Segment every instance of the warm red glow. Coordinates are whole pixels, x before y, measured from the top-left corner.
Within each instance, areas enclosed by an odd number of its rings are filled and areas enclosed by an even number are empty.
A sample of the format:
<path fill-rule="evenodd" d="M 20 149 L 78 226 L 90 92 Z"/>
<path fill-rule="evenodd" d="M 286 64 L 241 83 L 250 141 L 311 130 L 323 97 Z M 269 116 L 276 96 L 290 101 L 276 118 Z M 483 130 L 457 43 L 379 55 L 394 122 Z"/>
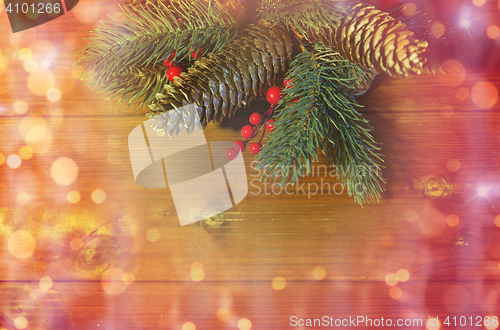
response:
<path fill-rule="evenodd" d="M 446 217 L 446 223 L 451 227 L 457 227 L 460 222 L 460 218 L 455 214 L 451 214 Z"/>
<path fill-rule="evenodd" d="M 500 37 L 500 28 L 496 25 L 492 25 L 488 27 L 486 31 L 488 37 L 492 39 L 496 39 Z"/>
<path fill-rule="evenodd" d="M 447 169 L 451 172 L 456 172 L 461 168 L 461 164 L 459 160 L 455 159 L 451 158 L 453 159 L 449 159 L 446 164 Z"/>
<path fill-rule="evenodd" d="M 471 97 L 474 104 L 480 109 L 489 109 L 493 107 L 497 103 L 498 99 L 498 91 L 496 87 L 490 82 L 482 81 L 475 84 L 472 90 Z"/>
<path fill-rule="evenodd" d="M 435 37 L 439 37 L 445 34 L 446 29 L 444 24 L 438 21 L 435 21 L 431 27 L 431 34 Z"/>

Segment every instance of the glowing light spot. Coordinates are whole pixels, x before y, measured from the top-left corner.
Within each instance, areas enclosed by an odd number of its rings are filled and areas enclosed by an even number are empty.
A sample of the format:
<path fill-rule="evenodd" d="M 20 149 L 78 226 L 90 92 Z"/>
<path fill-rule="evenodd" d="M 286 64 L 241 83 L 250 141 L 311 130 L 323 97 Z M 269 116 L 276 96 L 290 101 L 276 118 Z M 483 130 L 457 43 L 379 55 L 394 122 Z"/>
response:
<path fill-rule="evenodd" d="M 252 322 L 249 319 L 245 318 L 240 318 L 242 319 L 238 320 L 237 326 L 239 330 L 250 330 L 252 326 Z"/>
<path fill-rule="evenodd" d="M 56 102 L 60 100 L 61 96 L 61 92 L 56 88 L 52 88 L 48 90 L 46 94 L 47 99 L 52 102 Z"/>
<path fill-rule="evenodd" d="M 487 35 L 490 39 L 496 39 L 500 37 L 500 28 L 496 25 L 492 25 L 488 27 L 486 31 Z"/>
<path fill-rule="evenodd" d="M 53 179 L 57 184 L 66 186 L 71 184 L 77 179 L 78 175 L 78 167 L 76 163 L 70 158 L 65 157 L 61 157 L 54 161 L 51 167 L 51 175 Z"/>
<path fill-rule="evenodd" d="M 147 240 L 151 242 L 155 242 L 159 240 L 160 236 L 160 232 L 156 229 L 151 229 L 146 232 L 146 236 Z"/>
<path fill-rule="evenodd" d="M 437 21 L 433 23 L 431 27 L 431 34 L 435 37 L 439 37 L 445 34 L 446 29 L 444 24 L 438 21 Z"/>
<path fill-rule="evenodd" d="M 74 190 L 68 192 L 66 197 L 68 202 L 74 204 L 78 203 L 81 199 L 81 196 L 79 192 Z"/>
<path fill-rule="evenodd" d="M 496 226 L 500 228 L 500 215 L 498 215 L 494 218 L 494 222 Z"/>
<path fill-rule="evenodd" d="M 82 239 L 78 237 L 74 238 L 70 241 L 70 247 L 73 251 L 77 251 L 81 249 L 83 247 L 84 243 Z"/>
<path fill-rule="evenodd" d="M 185 322 L 182 326 L 182 330 L 196 330 L 196 325 L 191 322 Z"/>
<path fill-rule="evenodd" d="M 45 69 L 49 67 L 56 58 L 57 56 L 57 52 L 55 46 L 50 42 L 46 40 L 36 40 L 30 47 L 33 53 L 33 58 L 39 62 L 41 67 Z"/>
<path fill-rule="evenodd" d="M 470 22 L 467 19 L 463 18 L 462 18 L 459 23 L 460 26 L 464 28 L 468 28 L 470 26 Z"/>
<path fill-rule="evenodd" d="M 124 274 L 123 270 L 119 268 L 110 268 L 105 271 L 102 275 L 101 280 L 101 285 L 103 289 L 106 293 L 114 295 L 123 293 L 128 286 L 123 283 L 122 279 Z"/>
<path fill-rule="evenodd" d="M 222 322 L 224 322 L 228 320 L 230 316 L 230 313 L 228 309 L 226 308 L 220 308 L 217 312 L 217 318 Z"/>
<path fill-rule="evenodd" d="M 395 286 L 389 290 L 389 295 L 392 299 L 397 300 L 401 298 L 403 293 L 403 292 L 399 287 Z"/>
<path fill-rule="evenodd" d="M 122 280 L 124 284 L 128 286 L 132 285 L 135 281 L 136 279 L 134 274 L 132 273 L 126 273 L 122 276 Z"/>
<path fill-rule="evenodd" d="M 286 282 L 285 278 L 281 277 L 275 277 L 272 282 L 272 287 L 273 289 L 278 291 L 283 290 L 286 286 Z"/>
<path fill-rule="evenodd" d="M 8 240 L 8 249 L 11 254 L 15 257 L 21 259 L 25 259 L 30 257 L 33 253 L 35 249 L 35 240 L 33 236 L 29 232 L 22 230 L 18 230 L 11 235 Z"/>
<path fill-rule="evenodd" d="M 417 11 L 417 7 L 414 3 L 410 2 L 407 2 L 402 10 L 404 15 L 410 17 L 408 16 L 413 16 L 416 12 Z"/>
<path fill-rule="evenodd" d="M 482 186 L 477 189 L 478 195 L 481 197 L 486 197 L 488 193 L 489 189 L 490 188 L 486 187 Z"/>
<path fill-rule="evenodd" d="M 39 283 L 39 287 L 40 287 L 42 291 L 46 291 L 50 290 L 53 284 L 53 282 L 51 278 L 49 277 L 44 277 L 40 279 Z"/>
<path fill-rule="evenodd" d="M 19 316 L 14 319 L 14 326 L 15 328 L 20 330 L 22 329 L 26 329 L 28 326 L 28 320 L 23 316 Z"/>
<path fill-rule="evenodd" d="M 76 7 L 72 10 L 76 19 L 82 22 L 87 24 L 91 23 L 96 20 L 99 16 L 100 9 L 99 2 L 95 0 L 88 0 L 82 2 Z"/>
<path fill-rule="evenodd" d="M 19 192 L 16 197 L 16 200 L 19 204 L 24 205 L 28 204 L 31 200 L 31 196 L 29 193 L 23 192 Z"/>
<path fill-rule="evenodd" d="M 385 280 L 386 284 L 390 286 L 394 286 L 398 284 L 398 278 L 396 274 L 394 273 L 390 273 L 386 275 Z"/>
<path fill-rule="evenodd" d="M 406 211 L 405 210 L 403 217 L 404 215 L 404 219 L 409 222 L 412 223 L 418 220 L 419 218 L 419 214 L 414 209 L 410 209 Z"/>
<path fill-rule="evenodd" d="M 409 271 L 405 269 L 399 269 L 396 273 L 397 278 L 399 282 L 405 282 L 409 279 L 410 275 Z"/>
<path fill-rule="evenodd" d="M 457 227 L 460 222 L 460 218 L 455 214 L 449 214 L 446 218 L 446 222 L 448 226 L 453 227 Z"/>
<path fill-rule="evenodd" d="M 451 172 L 456 172 L 461 169 L 461 164 L 459 160 L 455 159 L 451 158 L 453 159 L 449 159 L 446 164 L 446 168 Z"/>
<path fill-rule="evenodd" d="M 190 276 L 192 280 L 198 282 L 203 280 L 205 276 L 205 275 L 202 263 L 194 262 L 191 266 L 191 271 Z"/>
<path fill-rule="evenodd" d="M 1 153 L 0 154 L 0 165 L 3 165 L 4 164 L 6 159 L 5 160 L 5 156 Z"/>
<path fill-rule="evenodd" d="M 19 60 L 23 61 L 23 62 L 31 59 L 32 57 L 32 53 L 31 49 L 27 48 L 23 48 L 19 50 L 17 55 L 18 55 Z"/>
<path fill-rule="evenodd" d="M 46 138 L 48 130 L 46 126 L 45 120 L 41 117 L 31 116 L 27 116 L 22 119 L 19 126 L 19 131 L 25 141 L 29 144 L 31 144 L 39 142 Z"/>
<path fill-rule="evenodd" d="M 441 325 L 441 324 L 438 318 L 429 318 L 426 323 L 426 329 L 429 330 L 439 330 Z"/>
<path fill-rule="evenodd" d="M 97 189 L 93 191 L 91 195 L 91 199 L 92 199 L 94 203 L 99 204 L 103 203 L 106 199 L 106 194 L 103 190 L 99 189 Z"/>
<path fill-rule="evenodd" d="M 494 330 L 498 329 L 499 325 L 499 320 L 498 316 L 486 316 L 484 319 L 484 324 L 486 329 L 490 330 Z"/>
<path fill-rule="evenodd" d="M 462 101 L 466 100 L 469 96 L 470 94 L 468 89 L 464 87 L 459 87 L 456 92 L 456 98 Z"/>
<path fill-rule="evenodd" d="M 55 87 L 55 76 L 48 70 L 38 68 L 37 70 L 31 73 L 28 78 L 28 87 L 32 93 L 38 96 L 46 96 L 48 90 Z"/>
<path fill-rule="evenodd" d="M 460 62 L 456 60 L 450 59 L 443 62 L 442 67 L 446 74 L 439 76 L 439 80 L 443 85 L 451 87 L 457 87 L 462 84 L 465 79 L 466 74 L 466 70 L 464 66 Z"/>
<path fill-rule="evenodd" d="M 31 147 L 27 146 L 23 146 L 19 151 L 19 155 L 21 158 L 22 159 L 26 160 L 32 158 L 33 154 L 33 151 Z"/>
<path fill-rule="evenodd" d="M 313 269 L 313 278 L 316 280 L 323 280 L 326 276 L 326 270 L 322 266 L 318 266 Z"/>
<path fill-rule="evenodd" d="M 497 103 L 498 99 L 498 91 L 496 87 L 490 82 L 483 81 L 475 84 L 472 90 L 471 95 L 472 102 L 480 109 L 489 109 L 493 107 Z"/>
<path fill-rule="evenodd" d="M 484 5 L 486 2 L 486 0 L 472 0 L 472 2 L 475 6 L 479 7 Z"/>
<path fill-rule="evenodd" d="M 7 164 L 10 168 L 14 169 L 18 168 L 21 164 L 22 162 L 21 158 L 17 155 L 10 155 L 7 159 Z"/>
<path fill-rule="evenodd" d="M 38 62 L 30 59 L 30 60 L 25 61 L 23 64 L 23 68 L 26 72 L 31 73 L 33 73 L 37 71 L 38 69 Z"/>

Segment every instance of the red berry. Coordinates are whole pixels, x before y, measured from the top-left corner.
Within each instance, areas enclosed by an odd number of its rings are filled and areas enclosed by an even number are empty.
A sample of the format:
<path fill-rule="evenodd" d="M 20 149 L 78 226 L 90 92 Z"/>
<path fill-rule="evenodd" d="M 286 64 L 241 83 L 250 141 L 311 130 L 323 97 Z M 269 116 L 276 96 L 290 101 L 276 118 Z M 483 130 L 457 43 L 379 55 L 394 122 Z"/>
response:
<path fill-rule="evenodd" d="M 175 52 L 172 53 L 168 56 L 165 58 L 164 57 L 163 64 L 167 67 L 169 67 L 173 65 L 173 60 L 175 56 Z"/>
<path fill-rule="evenodd" d="M 283 96 L 281 94 L 282 88 L 281 88 L 277 86 L 272 86 L 274 87 L 271 87 L 267 90 L 266 97 L 267 100 L 270 104 L 277 105 L 279 101 Z"/>
<path fill-rule="evenodd" d="M 229 148 L 227 149 L 225 154 L 227 159 L 232 160 L 238 155 L 236 154 L 238 154 L 234 148 Z"/>
<path fill-rule="evenodd" d="M 275 124 L 275 120 L 273 119 L 269 119 L 266 123 L 266 129 L 270 131 L 274 131 L 276 128 L 274 122 Z"/>
<path fill-rule="evenodd" d="M 263 119 L 261 114 L 257 112 L 255 112 L 250 116 L 249 120 L 252 125 L 258 125 L 262 122 L 262 118 Z"/>
<path fill-rule="evenodd" d="M 168 80 L 173 82 L 174 81 L 174 77 L 180 77 L 180 74 L 184 71 L 181 67 L 177 66 L 171 66 L 167 71 L 167 76 Z"/>
<path fill-rule="evenodd" d="M 246 147 L 246 145 L 244 141 L 240 140 L 239 140 L 237 141 L 236 141 L 234 145 L 234 149 L 238 152 L 242 151 L 241 152 L 245 151 Z"/>
<path fill-rule="evenodd" d="M 254 132 L 254 128 L 250 125 L 245 125 L 242 129 L 241 133 L 244 138 L 249 138 Z"/>
<path fill-rule="evenodd" d="M 283 82 L 283 87 L 288 87 L 289 85 L 289 87 L 293 86 L 293 84 L 289 82 L 291 82 L 291 79 L 287 79 L 285 78 Z"/>
<path fill-rule="evenodd" d="M 298 97 L 294 99 L 293 102 L 297 102 L 300 98 Z"/>
<path fill-rule="evenodd" d="M 252 153 L 257 154 L 261 151 L 262 147 L 262 144 L 259 142 L 255 142 L 251 144 L 250 149 Z"/>
<path fill-rule="evenodd" d="M 200 49 L 196 51 L 191 53 L 191 58 L 196 60 L 200 58 L 201 58 L 202 54 L 204 50 L 205 49 L 201 48 Z M 190 47 L 189 50 L 191 49 Z"/>

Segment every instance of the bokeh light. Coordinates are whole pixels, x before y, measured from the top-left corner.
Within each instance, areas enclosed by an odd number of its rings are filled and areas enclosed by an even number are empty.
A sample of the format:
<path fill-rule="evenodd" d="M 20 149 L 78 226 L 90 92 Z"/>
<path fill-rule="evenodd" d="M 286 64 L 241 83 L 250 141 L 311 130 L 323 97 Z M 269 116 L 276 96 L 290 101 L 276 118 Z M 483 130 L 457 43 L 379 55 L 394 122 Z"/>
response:
<path fill-rule="evenodd" d="M 326 270 L 322 266 L 318 266 L 313 269 L 313 278 L 316 280 L 323 280 L 326 276 Z"/>
<path fill-rule="evenodd" d="M 106 199 L 106 194 L 103 190 L 99 189 L 97 189 L 93 191 L 91 195 L 91 199 L 92 199 L 94 203 L 99 204 L 103 203 Z"/>
<path fill-rule="evenodd" d="M 399 287 L 395 286 L 389 290 L 389 295 L 392 299 L 397 300 L 401 298 L 403 293 L 403 292 Z"/>
<path fill-rule="evenodd" d="M 500 228 L 500 215 L 498 215 L 494 218 L 494 222 L 496 226 Z"/>
<path fill-rule="evenodd" d="M 77 251 L 81 249 L 82 248 L 84 244 L 83 240 L 79 237 L 74 237 L 70 242 L 70 247 L 73 251 Z"/>
<path fill-rule="evenodd" d="M 22 330 L 20 329 L 25 329 L 27 328 L 29 323 L 27 319 L 23 316 L 19 316 L 14 319 L 14 327 L 17 329 Z"/>
<path fill-rule="evenodd" d="M 54 87 L 56 82 L 55 77 L 51 71 L 47 70 L 39 67 L 37 70 L 31 73 L 28 78 L 28 87 L 30 91 L 34 94 L 38 96 L 46 96 L 48 90 Z"/>
<path fill-rule="evenodd" d="M 285 278 L 281 277 L 275 277 L 272 282 L 272 287 L 273 289 L 278 291 L 283 290 L 286 286 L 286 282 Z"/>
<path fill-rule="evenodd" d="M 56 102 L 60 100 L 61 96 L 61 92 L 56 88 L 52 88 L 48 90 L 46 94 L 47 99 L 52 102 Z"/>
<path fill-rule="evenodd" d="M 73 9 L 73 12 L 76 19 L 84 23 L 90 24 L 94 22 L 99 16 L 100 8 L 99 1 L 95 0 L 83 0 L 79 2 L 78 6 Z"/>
<path fill-rule="evenodd" d="M 36 41 L 29 46 L 32 51 L 33 55 L 33 59 L 37 60 L 41 68 L 48 69 L 52 64 L 57 57 L 57 52 L 55 46 L 50 42 L 46 40 L 41 39 Z"/>
<path fill-rule="evenodd" d="M 456 91 L 456 98 L 462 101 L 466 100 L 469 96 L 470 94 L 468 89 L 464 87 L 458 87 Z"/>
<path fill-rule="evenodd" d="M 429 318 L 426 323 L 426 329 L 429 330 L 439 330 L 441 326 L 441 324 L 438 318 Z"/>
<path fill-rule="evenodd" d="M 409 280 L 410 276 L 410 274 L 408 270 L 404 269 L 399 269 L 396 273 L 397 278 L 399 282 L 405 282 Z"/>
<path fill-rule="evenodd" d="M 191 268 L 190 276 L 193 281 L 198 282 L 203 280 L 205 276 L 204 269 L 202 264 L 198 262 L 194 262 L 191 266 L 190 268 Z"/>
<path fill-rule="evenodd" d="M 484 320 L 483 321 L 484 324 L 486 329 L 491 330 L 495 330 L 499 328 L 499 318 L 498 314 L 497 316 L 489 315 L 491 316 L 485 316 Z"/>
<path fill-rule="evenodd" d="M 118 268 L 110 268 L 105 271 L 102 275 L 101 280 L 101 285 L 103 289 L 106 293 L 114 295 L 123 293 L 128 286 L 124 284 L 122 280 L 124 273 L 122 269 Z"/>
<path fill-rule="evenodd" d="M 472 2 L 475 6 L 479 7 L 484 5 L 486 2 L 486 0 L 472 0 Z"/>
<path fill-rule="evenodd" d="M 394 286 L 398 284 L 398 278 L 396 274 L 394 273 L 390 273 L 385 276 L 385 280 L 386 284 L 390 286 Z"/>
<path fill-rule="evenodd" d="M 135 282 L 136 278 L 134 274 L 129 272 L 130 273 L 125 273 L 122 277 L 122 281 L 125 285 L 129 286 L 133 284 Z"/>
<path fill-rule="evenodd" d="M 45 120 L 41 117 L 35 116 L 27 116 L 22 119 L 19 125 L 19 131 L 24 140 L 29 144 L 35 143 L 43 140 L 46 136 L 48 131 Z"/>
<path fill-rule="evenodd" d="M 70 158 L 66 157 L 61 157 L 54 161 L 51 167 L 51 175 L 53 179 L 57 184 L 66 186 L 71 184 L 77 179 L 78 175 L 78 167 L 76 163 Z"/>
<path fill-rule="evenodd" d="M 497 103 L 498 99 L 498 91 L 496 87 L 490 82 L 484 81 L 476 83 L 472 89 L 471 96 L 472 102 L 480 109 L 489 109 L 493 107 Z"/>
<path fill-rule="evenodd" d="M 194 323 L 190 322 L 185 322 L 182 326 L 182 330 L 196 330 L 196 327 Z"/>
<path fill-rule="evenodd" d="M 28 204 L 31 200 L 31 198 L 32 198 L 30 194 L 26 192 L 19 192 L 16 197 L 16 200 L 19 204 L 24 205 Z"/>
<path fill-rule="evenodd" d="M 8 240 L 8 249 L 11 254 L 15 257 L 21 259 L 25 259 L 30 257 L 33 253 L 35 249 L 35 240 L 33 236 L 29 232 L 22 230 L 18 230 L 11 235 Z"/>
<path fill-rule="evenodd" d="M 438 21 L 437 21 L 433 23 L 431 27 L 431 33 L 433 36 L 434 37 L 439 37 L 445 34 L 446 29 L 444 24 Z"/>
<path fill-rule="evenodd" d="M 487 35 L 490 39 L 496 39 L 500 37 L 500 28 L 496 25 L 490 25 L 487 29 L 486 31 Z"/>
<path fill-rule="evenodd" d="M 228 320 L 230 316 L 230 313 L 228 309 L 226 308 L 220 308 L 217 312 L 217 318 L 222 322 L 224 322 Z"/>
<path fill-rule="evenodd" d="M 14 169 L 18 168 L 21 164 L 22 162 L 21 158 L 17 155 L 10 155 L 7 159 L 7 164 L 10 168 Z"/>
<path fill-rule="evenodd" d="M 19 60 L 23 61 L 23 62 L 31 59 L 32 57 L 32 53 L 31 49 L 27 48 L 20 48 L 17 54 Z"/>
<path fill-rule="evenodd" d="M 41 278 L 39 282 L 39 287 L 40 287 L 42 291 L 46 291 L 50 290 L 53 284 L 53 282 L 51 278 L 47 276 L 42 278 Z"/>
<path fill-rule="evenodd" d="M 402 10 L 404 15 L 410 17 L 408 16 L 413 16 L 416 12 L 417 11 L 417 7 L 414 3 L 410 2 L 407 2 Z"/>
<path fill-rule="evenodd" d="M 0 154 L 0 165 L 3 165 L 4 164 L 6 159 L 5 160 L 5 156 L 1 153 Z"/>
<path fill-rule="evenodd" d="M 449 214 L 446 218 L 446 222 L 448 226 L 452 227 L 456 227 L 460 223 L 460 219 L 458 215 L 454 214 Z"/>
<path fill-rule="evenodd" d="M 33 154 L 33 150 L 31 147 L 27 146 L 22 146 L 19 151 L 19 156 L 22 158 L 20 159 L 26 160 L 32 158 Z"/>
<path fill-rule="evenodd" d="M 81 200 L 81 196 L 79 192 L 74 190 L 70 191 L 69 191 L 66 196 L 68 202 L 73 204 L 77 203 Z"/>
<path fill-rule="evenodd" d="M 238 320 L 237 326 L 239 330 L 250 330 L 252 326 L 252 324 L 250 320 L 246 318 L 242 318 Z"/>
<path fill-rule="evenodd" d="M 446 86 L 453 87 L 457 87 L 462 84 L 465 79 L 466 74 L 466 70 L 464 66 L 458 61 L 453 59 L 449 59 L 442 63 L 442 67 L 446 74 L 438 76 L 441 83 Z"/>
<path fill-rule="evenodd" d="M 33 73 L 37 71 L 38 69 L 38 62 L 30 59 L 30 60 L 25 61 L 23 64 L 23 68 L 26 72 L 31 73 Z"/>
<path fill-rule="evenodd" d="M 159 240 L 160 236 L 160 232 L 156 229 L 150 229 L 146 232 L 146 236 L 147 240 L 151 242 L 155 242 Z"/>
<path fill-rule="evenodd" d="M 453 159 L 449 159 L 446 164 L 446 168 L 451 172 L 456 172 L 461 169 L 461 164 L 459 160 L 452 158 Z"/>

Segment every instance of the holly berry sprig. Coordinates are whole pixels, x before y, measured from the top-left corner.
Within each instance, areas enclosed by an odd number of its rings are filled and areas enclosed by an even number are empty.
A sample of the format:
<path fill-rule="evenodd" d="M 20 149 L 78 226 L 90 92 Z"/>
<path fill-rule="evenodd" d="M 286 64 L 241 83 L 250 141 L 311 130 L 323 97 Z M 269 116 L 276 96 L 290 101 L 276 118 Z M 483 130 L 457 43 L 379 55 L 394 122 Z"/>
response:
<path fill-rule="evenodd" d="M 172 52 L 167 56 L 163 59 L 163 63 L 167 68 L 166 75 L 169 81 L 173 82 L 175 79 L 175 77 L 181 77 L 181 73 L 185 71 L 183 67 L 175 62 L 176 53 Z M 203 47 L 191 52 L 190 57 L 194 60 L 198 60 L 202 55 L 204 51 Z M 192 51 L 189 47 L 188 52 Z"/>
<path fill-rule="evenodd" d="M 273 86 L 268 89 L 266 93 L 266 99 L 272 106 L 262 115 L 257 112 L 252 113 L 249 118 L 250 124 L 243 127 L 241 132 L 242 136 L 246 140 L 240 140 L 236 141 L 234 147 L 226 149 L 226 157 L 230 160 L 234 159 L 239 153 L 245 151 L 248 142 L 252 140 L 263 130 L 261 138 L 258 142 L 253 142 L 250 146 L 250 151 L 254 154 L 258 154 L 262 149 L 262 141 L 265 135 L 266 131 L 273 131 L 276 129 L 275 124 L 275 119 L 273 117 L 275 113 L 275 109 L 279 102 L 283 97 L 282 88 L 278 86 Z M 290 78 L 283 83 L 284 87 L 290 85 Z"/>

